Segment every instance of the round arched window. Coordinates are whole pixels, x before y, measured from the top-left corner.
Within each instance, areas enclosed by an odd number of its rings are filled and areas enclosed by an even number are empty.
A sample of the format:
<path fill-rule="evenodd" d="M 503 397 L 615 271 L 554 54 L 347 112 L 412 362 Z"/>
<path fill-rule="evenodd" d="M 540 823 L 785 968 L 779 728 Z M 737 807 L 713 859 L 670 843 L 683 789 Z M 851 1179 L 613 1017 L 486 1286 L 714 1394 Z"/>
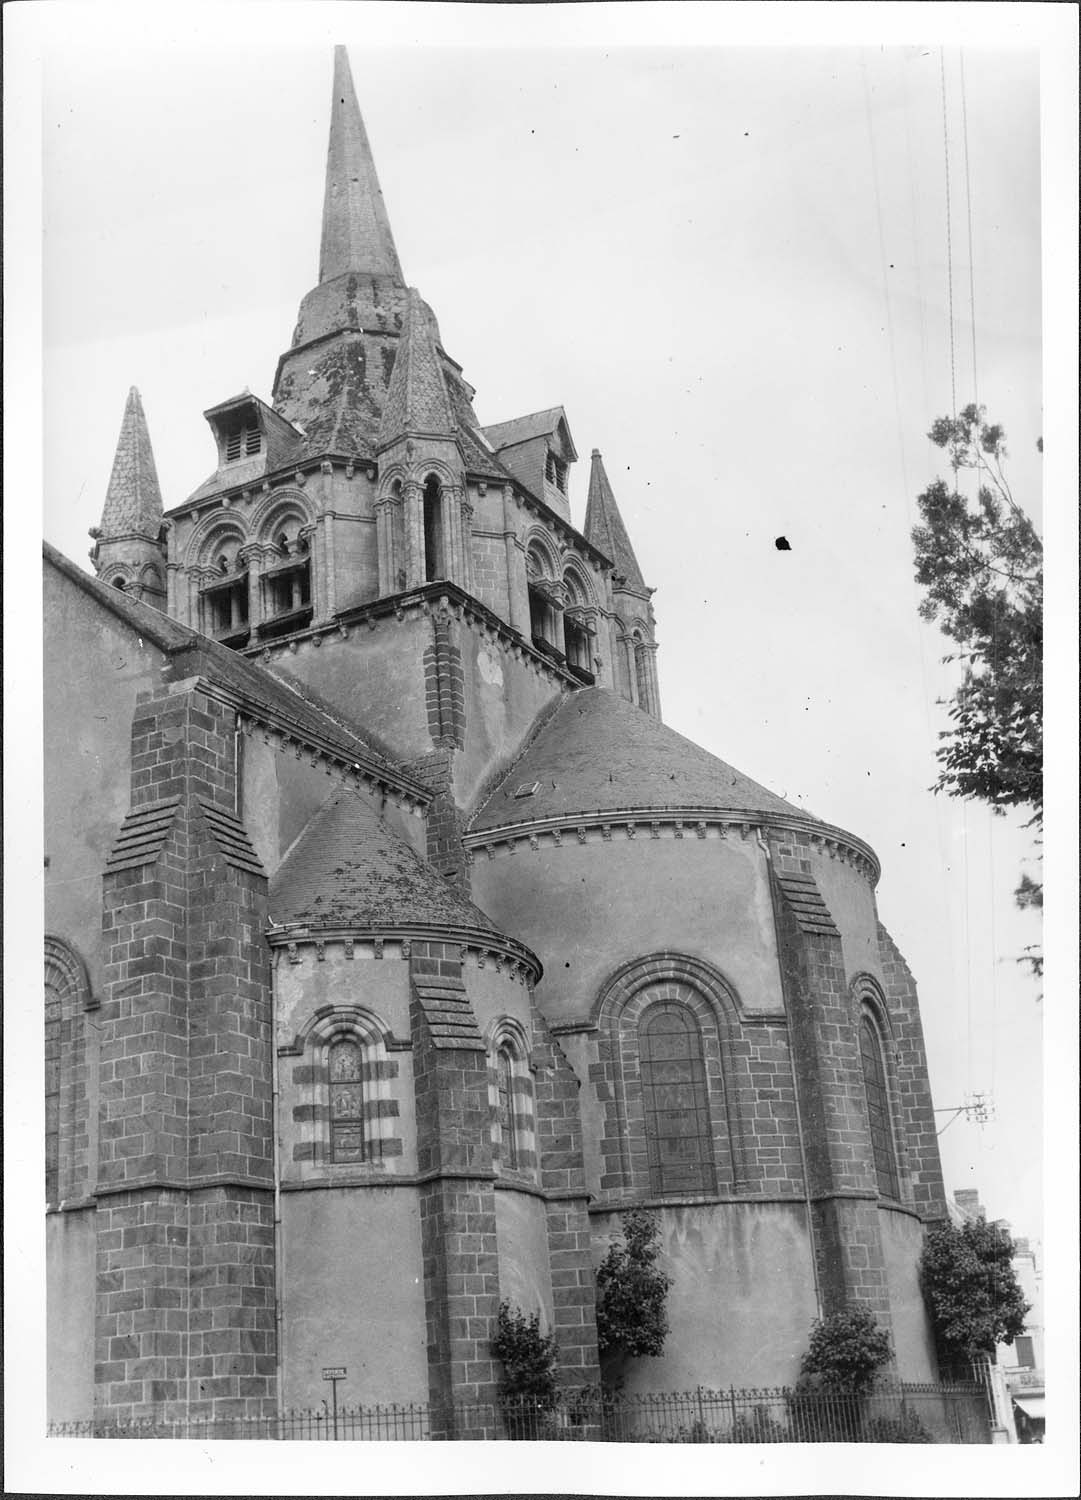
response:
<path fill-rule="evenodd" d="M 716 1190 L 711 1121 L 701 1033 L 693 1013 L 683 1004 L 662 1002 L 648 1007 L 639 1024 L 639 1055 L 650 1186 L 651 1193 L 708 1193 Z"/>
<path fill-rule="evenodd" d="M 900 1196 L 886 1079 L 880 1040 L 874 1023 L 866 1014 L 860 1022 L 860 1050 L 873 1157 L 878 1190 L 881 1195 L 895 1199 Z"/>
<path fill-rule="evenodd" d="M 364 1101 L 362 1076 L 363 1052 L 360 1042 L 350 1036 L 334 1041 L 329 1051 L 330 1101 L 330 1132 L 331 1160 L 339 1162 L 357 1162 L 365 1159 Z"/>

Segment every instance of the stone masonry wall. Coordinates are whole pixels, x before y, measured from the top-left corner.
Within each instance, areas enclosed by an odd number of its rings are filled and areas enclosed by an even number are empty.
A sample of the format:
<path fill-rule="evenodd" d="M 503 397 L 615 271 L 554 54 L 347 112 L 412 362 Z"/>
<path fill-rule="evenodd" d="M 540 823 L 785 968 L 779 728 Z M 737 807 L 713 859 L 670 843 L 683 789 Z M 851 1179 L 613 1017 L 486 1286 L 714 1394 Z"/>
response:
<path fill-rule="evenodd" d="M 578 1079 L 534 1002 L 532 1007 L 535 1129 L 546 1213 L 555 1335 L 559 1350 L 558 1370 L 563 1383 L 569 1386 L 599 1385 L 595 1292 L 586 1175 L 583 1154 Z"/>
<path fill-rule="evenodd" d="M 507 543 L 504 535 L 479 534 L 475 529 L 472 536 L 473 591 L 483 604 L 504 620 L 508 620 L 510 615 L 507 572 Z"/>
<path fill-rule="evenodd" d="M 467 997 L 457 943 L 414 942 L 411 947 L 411 1017 L 420 1187 L 420 1211 L 430 1400 L 438 1406 L 432 1435 L 478 1438 L 491 1436 L 474 1417 L 451 1410 L 450 1402 L 493 1402 L 498 1371 L 488 1348 L 495 1331 L 499 1300 L 498 1261 L 486 1049 Z"/>
<path fill-rule="evenodd" d="M 101 1039 L 95 1375 L 98 1418 L 268 1415 L 274 1410 L 275 1368 L 270 1009 L 266 946 L 266 879 L 235 815 L 233 714 L 198 682 L 187 682 L 140 702 L 133 719 L 132 808 L 109 857 L 104 883 L 105 988 L 101 1010 Z"/>
<path fill-rule="evenodd" d="M 913 1202 L 926 1222 L 944 1221 L 947 1215 L 946 1200 L 916 983 L 904 959 L 884 927 L 879 923 L 878 934 L 885 993 L 896 1041 L 897 1093 Z"/>
<path fill-rule="evenodd" d="M 809 874 L 790 846 L 780 845 L 773 851 L 775 916 L 783 982 L 789 1015 L 794 1074 L 798 1090 L 814 1228 L 816 1265 L 824 1310 L 827 1315 L 855 1302 L 870 1307 L 883 1329 L 891 1326 L 885 1262 L 878 1223 L 878 1196 L 865 1108 L 857 1032 L 839 933 Z"/>

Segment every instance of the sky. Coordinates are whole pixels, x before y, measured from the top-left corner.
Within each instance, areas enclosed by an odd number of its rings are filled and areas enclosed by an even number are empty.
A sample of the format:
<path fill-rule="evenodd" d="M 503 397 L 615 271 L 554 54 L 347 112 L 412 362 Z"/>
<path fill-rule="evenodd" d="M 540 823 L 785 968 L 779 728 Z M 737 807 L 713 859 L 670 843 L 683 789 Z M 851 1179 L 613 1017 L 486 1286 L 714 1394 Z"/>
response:
<path fill-rule="evenodd" d="M 979 1186 L 991 1212 L 1040 1237 L 1040 989 L 1013 960 L 1038 929 L 1009 899 L 1031 842 L 1011 820 L 930 796 L 946 643 L 918 619 L 910 540 L 917 494 L 944 466 L 923 434 L 951 405 L 942 65 L 950 146 L 955 385 L 959 404 L 973 398 L 971 299 L 975 294 L 978 397 L 1007 429 L 1014 493 L 1037 520 L 1041 506 L 1041 327 L 1038 56 L 980 52 L 958 49 L 897 48 L 371 48 L 344 35 L 406 277 L 434 307 L 448 351 L 463 364 L 485 424 L 562 402 L 580 455 L 600 447 L 647 581 L 654 588 L 665 721 L 799 805 L 868 839 L 882 860 L 881 915 L 919 978 L 935 1098 L 944 1107 L 990 1092 L 996 1120 L 981 1128 L 958 1118 L 941 1140 L 950 1187 Z M 246 386 L 268 400 L 278 355 L 288 347 L 300 297 L 315 283 L 332 64 L 320 37 L 303 50 L 128 46 L 88 60 L 81 44 L 49 53 L 44 74 L 45 536 L 82 563 L 101 510 L 128 387 L 141 389 L 167 508 L 185 499 L 216 464 L 203 410 Z M 588 459 L 571 472 L 571 512 L 583 523 Z"/>
<path fill-rule="evenodd" d="M 581 459 L 570 479 L 572 518 L 583 523 L 590 448 L 599 447 L 655 604 L 664 721 L 789 800 L 869 841 L 882 860 L 879 911 L 917 979 L 948 1189 L 978 1187 L 989 1214 L 1037 1240 L 1043 1235 L 1042 988 L 1015 959 L 1040 931 L 1010 894 L 1034 851 L 1020 820 L 931 794 L 942 698 L 955 684 L 942 636 L 918 619 L 910 537 L 919 492 L 946 467 L 925 435 L 933 419 L 977 397 L 1006 429 L 1013 495 L 1042 527 L 1045 341 L 1042 275 L 1039 27 L 1027 33 L 1021 13 L 1058 7 L 917 6 L 904 26 L 887 25 L 890 7 L 633 7 L 263 6 L 254 25 L 244 5 L 133 11 L 57 5 L 41 54 L 43 535 L 86 567 L 129 386 L 141 390 L 166 506 L 179 504 L 215 466 L 204 410 L 246 386 L 266 400 L 301 298 L 316 281 L 333 43 L 345 41 L 406 277 L 432 306 L 485 424 L 562 403 Z M 982 1127 L 944 1112 L 982 1092 L 994 1114 Z M 842 42 L 838 11 L 869 18 Z M 1072 1144 L 1051 1170 L 1073 1172 Z"/>

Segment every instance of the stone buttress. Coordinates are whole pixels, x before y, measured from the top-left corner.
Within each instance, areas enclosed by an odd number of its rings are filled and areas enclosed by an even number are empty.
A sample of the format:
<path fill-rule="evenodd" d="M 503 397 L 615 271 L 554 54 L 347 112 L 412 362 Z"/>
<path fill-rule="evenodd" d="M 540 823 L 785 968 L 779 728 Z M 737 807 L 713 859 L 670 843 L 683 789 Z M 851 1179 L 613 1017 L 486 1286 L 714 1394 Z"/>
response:
<path fill-rule="evenodd" d="M 864 1090 L 857 1034 L 840 933 L 812 875 L 808 875 L 794 845 L 781 843 L 773 848 L 773 886 L 778 947 L 802 1126 L 808 1192 L 813 1223 L 816 1271 L 823 1312 L 827 1316 L 857 1304 L 867 1307 L 884 1329 L 891 1329 L 889 1289 L 878 1212 L 878 1198 L 864 1102 Z"/>
<path fill-rule="evenodd" d="M 449 1402 L 492 1402 L 496 1397 L 498 1373 L 489 1349 L 499 1306 L 499 1277 L 486 1048 L 466 992 L 457 944 L 416 941 L 411 947 L 411 1015 L 420 1188 L 420 1212 L 430 1398 L 436 1409 L 433 1436 L 482 1438 L 496 1435 L 485 1431 L 482 1418 L 451 1410 Z"/>
<path fill-rule="evenodd" d="M 102 1002 L 95 1340 L 95 1419 L 269 1417 L 276 1407 L 271 1036 L 265 875 L 236 813 L 235 715 L 201 679 L 189 679 L 139 701 L 132 726 L 132 804 L 106 864 L 103 905 L 105 984 Z"/>

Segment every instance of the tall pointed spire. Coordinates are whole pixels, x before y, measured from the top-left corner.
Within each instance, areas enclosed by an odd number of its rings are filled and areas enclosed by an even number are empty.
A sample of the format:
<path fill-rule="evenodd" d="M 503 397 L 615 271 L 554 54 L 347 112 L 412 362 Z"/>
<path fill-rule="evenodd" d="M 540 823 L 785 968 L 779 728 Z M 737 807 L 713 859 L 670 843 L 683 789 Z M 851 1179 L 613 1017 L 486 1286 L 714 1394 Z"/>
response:
<path fill-rule="evenodd" d="M 129 390 L 100 526 L 90 530 L 95 543 L 90 555 L 98 576 L 162 609 L 165 598 L 165 550 L 162 540 L 163 515 L 162 498 L 145 415 L 138 390 L 134 386 Z"/>
<path fill-rule="evenodd" d="M 320 284 L 351 272 L 390 277 L 402 283 L 402 272 L 365 127 L 357 101 L 346 48 L 337 45 L 334 56 L 334 83 L 322 230 L 319 279 Z"/>
<path fill-rule="evenodd" d="M 599 449 L 593 449 L 584 532 L 586 539 L 612 559 L 617 575 L 623 577 L 631 590 L 645 594 L 649 592 L 643 578 L 609 481 Z"/>
<path fill-rule="evenodd" d="M 454 438 L 457 429 L 454 414 L 434 341 L 429 317 L 417 291 L 409 289 L 407 298 L 402 331 L 384 404 L 377 442 L 377 451 L 381 451 L 398 439 L 407 436 L 433 436 Z"/>
<path fill-rule="evenodd" d="M 101 521 L 101 539 L 136 533 L 156 540 L 162 524 L 163 511 L 161 493 L 147 425 L 138 389 L 133 386 L 129 391 Z"/>

